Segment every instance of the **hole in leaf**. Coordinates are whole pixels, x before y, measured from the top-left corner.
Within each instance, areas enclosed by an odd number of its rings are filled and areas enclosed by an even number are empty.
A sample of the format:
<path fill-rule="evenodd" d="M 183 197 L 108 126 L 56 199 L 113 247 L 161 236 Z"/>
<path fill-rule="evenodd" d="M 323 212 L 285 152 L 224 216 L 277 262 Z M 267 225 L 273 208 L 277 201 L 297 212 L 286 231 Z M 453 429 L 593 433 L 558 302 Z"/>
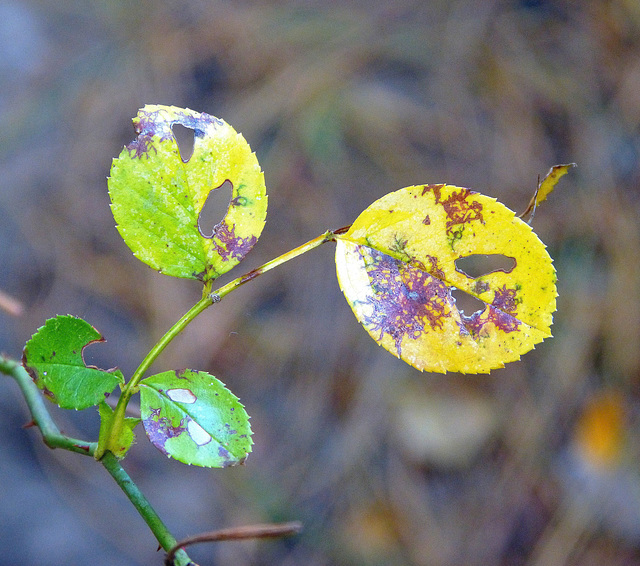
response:
<path fill-rule="evenodd" d="M 227 179 L 223 184 L 218 187 L 211 190 L 208 195 L 204 205 L 198 217 L 198 228 L 201 235 L 206 238 L 212 238 L 217 227 L 226 215 L 232 198 L 233 184 Z"/>
<path fill-rule="evenodd" d="M 178 147 L 181 158 L 184 163 L 187 163 L 193 155 L 195 139 L 195 131 L 191 128 L 186 127 L 177 123 L 172 125 L 172 131 Z"/>
<path fill-rule="evenodd" d="M 105 352 L 105 350 L 112 350 L 113 348 L 108 348 L 106 339 L 102 341 L 98 340 L 85 344 L 81 349 L 81 355 L 83 363 L 87 367 L 92 367 L 100 369 L 111 367 L 109 364 L 114 358 L 108 356 L 113 356 L 113 352 Z"/>
<path fill-rule="evenodd" d="M 474 279 L 481 276 L 497 271 L 503 271 L 508 274 L 513 270 L 516 264 L 515 258 L 499 254 L 475 254 L 469 256 L 458 258 L 455 262 L 456 270 L 463 273 L 469 277 Z"/>
<path fill-rule="evenodd" d="M 468 316 L 469 316 L 477 311 L 484 311 L 486 304 L 482 301 L 465 292 L 458 289 L 452 288 L 451 293 L 456 302 L 456 306 L 460 312 Z"/>

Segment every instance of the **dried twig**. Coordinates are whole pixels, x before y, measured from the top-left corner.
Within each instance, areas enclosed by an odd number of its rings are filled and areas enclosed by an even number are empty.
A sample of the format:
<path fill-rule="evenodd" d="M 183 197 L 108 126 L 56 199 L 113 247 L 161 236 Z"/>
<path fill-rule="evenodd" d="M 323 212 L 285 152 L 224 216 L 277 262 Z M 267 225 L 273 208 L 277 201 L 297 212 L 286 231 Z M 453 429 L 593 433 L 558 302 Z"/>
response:
<path fill-rule="evenodd" d="M 167 554 L 165 561 L 165 566 L 172 566 L 175 553 L 180 549 L 196 543 L 207 542 L 215 542 L 237 540 L 243 540 L 259 538 L 274 538 L 293 535 L 299 533 L 302 529 L 302 523 L 298 522 L 290 522 L 279 524 L 262 524 L 228 528 L 192 536 L 179 541 Z"/>

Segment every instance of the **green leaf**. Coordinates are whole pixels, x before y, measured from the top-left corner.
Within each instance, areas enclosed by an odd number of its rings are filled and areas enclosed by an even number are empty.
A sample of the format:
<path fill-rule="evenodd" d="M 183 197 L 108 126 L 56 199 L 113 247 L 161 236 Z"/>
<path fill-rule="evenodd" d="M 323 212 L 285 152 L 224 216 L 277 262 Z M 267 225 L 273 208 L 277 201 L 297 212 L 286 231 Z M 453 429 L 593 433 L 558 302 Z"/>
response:
<path fill-rule="evenodd" d="M 442 185 L 425 185 L 405 188 L 389 194 L 375 202 L 360 215 L 348 231 L 337 239 L 336 262 L 339 283 L 355 315 L 372 337 L 387 350 L 418 369 L 439 372 L 484 373 L 515 360 L 551 334 L 550 327 L 556 304 L 556 277 L 552 262 L 543 244 L 527 224 L 515 217 L 513 212 L 493 199 L 464 188 Z M 455 260 L 479 254 L 502 255 L 513 259 L 514 267 L 508 270 L 499 269 L 474 278 L 456 267 Z M 468 294 L 484 303 L 483 308 L 468 316 L 458 309 L 452 290 Z"/>
<path fill-rule="evenodd" d="M 134 442 L 135 438 L 134 429 L 141 422 L 141 418 L 125 417 L 124 421 L 124 425 L 117 440 L 111 442 L 108 448 L 113 452 L 116 457 L 120 459 L 124 457 Z M 98 406 L 101 423 L 98 444 L 100 448 L 107 443 L 109 431 L 112 431 L 111 424 L 114 412 L 108 404 L 103 401 Z M 101 454 L 104 449 L 100 450 Z"/>
<path fill-rule="evenodd" d="M 239 263 L 255 244 L 263 229 L 266 217 L 267 201 L 264 177 L 255 155 L 243 137 L 224 121 L 209 115 L 171 106 L 146 105 L 133 120 L 138 137 L 121 151 L 119 158 L 113 160 L 110 177 L 108 181 L 112 210 L 119 232 L 137 258 L 162 273 L 177 277 L 198 279 L 205 282 L 223 274 Z M 210 193 L 223 185 L 228 180 L 232 185 L 232 196 L 225 216 L 213 229 L 213 233 L 205 233 L 199 224 L 200 214 Z M 183 161 L 171 127 L 176 123 L 194 130 L 194 153 L 187 162 Z"/>
<path fill-rule="evenodd" d="M 83 348 L 92 343 L 105 341 L 99 332 L 84 320 L 68 315 L 49 319 L 33 336 L 27 343 L 23 352 L 23 364 L 38 387 L 43 390 L 46 397 L 64 409 L 83 409 L 103 401 L 124 378 L 119 370 L 104 371 L 93 366 L 86 366 L 83 357 Z"/>
<path fill-rule="evenodd" d="M 150 440 L 161 452 L 184 463 L 207 467 L 225 467 L 243 463 L 251 449 L 252 444 L 249 418 L 242 404 L 219 380 L 208 373 L 186 370 L 164 372 L 147 378 L 140 382 L 142 424 Z"/>

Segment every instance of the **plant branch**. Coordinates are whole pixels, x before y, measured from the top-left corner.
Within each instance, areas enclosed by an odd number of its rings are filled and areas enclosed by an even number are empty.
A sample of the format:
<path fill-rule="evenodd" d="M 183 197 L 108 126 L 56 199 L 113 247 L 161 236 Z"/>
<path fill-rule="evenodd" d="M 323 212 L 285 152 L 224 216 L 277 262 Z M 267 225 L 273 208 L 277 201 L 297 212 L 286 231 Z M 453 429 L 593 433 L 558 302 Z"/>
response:
<path fill-rule="evenodd" d="M 145 497 L 109 449 L 109 442 L 99 448 L 97 443 L 71 438 L 62 434 L 50 415 L 41 392 L 20 363 L 0 355 L 0 371 L 15 379 L 22 392 L 32 417 L 32 424 L 40 428 L 45 444 L 51 448 L 61 448 L 78 453 L 96 457 L 102 464 L 127 496 L 153 533 L 163 549 L 168 552 L 167 563 L 182 566 L 194 565 L 181 547 L 198 542 L 286 536 L 301 531 L 300 523 L 289 523 L 281 525 L 261 525 L 223 530 L 196 536 L 178 543 Z M 207 285 L 202 298 L 172 326 L 147 354 L 124 388 L 114 412 L 108 437 L 116 440 L 119 436 L 123 425 L 126 407 L 130 398 L 149 367 L 172 340 L 197 316 L 208 307 L 237 288 L 262 274 L 327 242 L 335 240 L 336 235 L 343 233 L 349 228 L 330 231 L 270 261 L 210 293 Z"/>
<path fill-rule="evenodd" d="M 96 459 L 100 459 L 111 448 L 117 446 L 123 428 L 127 404 L 150 366 L 173 339 L 197 316 L 211 305 L 218 302 L 225 296 L 242 285 L 286 262 L 297 257 L 330 241 L 334 241 L 337 235 L 347 232 L 348 226 L 334 231 L 328 231 L 308 242 L 291 250 L 221 287 L 214 292 L 210 293 L 210 282 L 206 283 L 202 298 L 170 328 L 150 350 L 123 389 L 117 404 L 107 432 L 103 436 L 100 444 L 95 453 Z"/>
<path fill-rule="evenodd" d="M 154 509 L 127 473 L 122 467 L 116 457 L 110 452 L 106 452 L 100 461 L 109 473 L 127 496 L 153 533 L 162 548 L 169 553 L 177 544 L 176 540 L 164 524 Z M 178 566 L 186 566 L 194 564 L 183 550 L 179 550 L 175 553 L 175 558 L 174 563 Z"/>
<path fill-rule="evenodd" d="M 177 543 L 168 553 L 165 559 L 165 565 L 170 566 L 177 564 L 176 557 L 180 549 L 186 546 L 198 543 L 207 542 L 216 542 L 236 540 L 243 540 L 261 538 L 275 538 L 297 534 L 302 530 L 302 525 L 299 521 L 279 524 L 263 524 L 229 528 L 201 534 L 186 538 Z"/>
<path fill-rule="evenodd" d="M 220 301 L 223 297 L 242 285 L 246 283 L 284 263 L 318 247 L 323 244 L 335 240 L 335 236 L 343 233 L 347 231 L 349 227 L 345 227 L 332 231 L 328 231 L 304 244 L 293 249 L 270 261 L 221 287 L 211 294 L 214 302 Z"/>
<path fill-rule="evenodd" d="M 95 455 L 96 459 L 102 458 L 106 451 L 117 444 L 123 429 L 127 405 L 137 386 L 150 366 L 171 341 L 200 313 L 213 303 L 209 296 L 204 296 L 172 326 L 154 346 L 145 357 L 123 389 L 110 422 L 110 429 L 104 436 L 105 441 L 98 448 Z"/>
<path fill-rule="evenodd" d="M 180 318 L 162 337 L 154 346 L 145 357 L 132 376 L 127 388 L 132 388 L 136 387 L 150 366 L 171 341 L 197 316 L 213 303 L 209 297 L 203 297 Z"/>
<path fill-rule="evenodd" d="M 93 456 L 98 443 L 76 439 L 63 435 L 53 420 L 46 406 L 43 395 L 21 364 L 4 356 L 0 355 L 0 372 L 12 377 L 17 383 L 24 397 L 32 418 L 31 426 L 37 426 L 42 434 L 44 443 L 52 449 L 61 448 L 84 455 Z M 149 527 L 162 547 L 169 552 L 176 544 L 176 539 L 172 536 L 155 511 L 112 453 L 107 451 L 100 461 L 133 504 Z M 176 555 L 175 564 L 179 566 L 194 565 L 184 551 L 179 551 Z"/>
<path fill-rule="evenodd" d="M 328 231 L 308 242 L 291 250 L 221 287 L 213 293 L 207 293 L 165 333 L 149 352 L 135 371 L 123 392 L 123 396 L 127 396 L 126 403 L 150 366 L 171 341 L 197 316 L 211 305 L 218 302 L 225 296 L 240 286 L 254 279 L 258 276 L 327 242 L 335 240 L 335 236 L 343 233 L 348 230 L 348 226 L 332 231 Z"/>
<path fill-rule="evenodd" d="M 71 438 L 62 434 L 50 415 L 41 392 L 20 363 L 0 355 L 0 371 L 13 378 L 20 388 L 32 417 L 31 426 L 36 425 L 42 433 L 44 443 L 51 449 L 60 448 L 85 455 L 93 456 L 97 443 Z"/>

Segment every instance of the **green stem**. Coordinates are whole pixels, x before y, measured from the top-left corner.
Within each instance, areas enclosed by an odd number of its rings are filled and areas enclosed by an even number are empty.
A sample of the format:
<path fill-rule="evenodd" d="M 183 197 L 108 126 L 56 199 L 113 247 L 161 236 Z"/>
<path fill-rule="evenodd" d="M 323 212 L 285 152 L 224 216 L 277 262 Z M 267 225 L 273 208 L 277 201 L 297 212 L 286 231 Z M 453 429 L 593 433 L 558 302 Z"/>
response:
<path fill-rule="evenodd" d="M 154 361 L 172 340 L 197 316 L 213 303 L 212 299 L 208 295 L 203 297 L 176 322 L 153 347 L 145 357 L 132 376 L 125 389 L 125 392 L 136 387 L 143 377 L 145 373 Z"/>
<path fill-rule="evenodd" d="M 176 322 L 154 346 L 145 357 L 123 389 L 111 419 L 108 432 L 102 436 L 105 442 L 101 442 L 95 454 L 95 459 L 100 459 L 111 448 L 117 446 L 123 428 L 127 404 L 147 370 L 164 349 L 195 317 L 212 304 L 212 300 L 207 294 Z"/>
<path fill-rule="evenodd" d="M 102 464 L 127 496 L 155 536 L 162 548 L 167 552 L 174 548 L 177 542 L 166 526 L 141 491 L 120 464 L 115 456 L 110 452 L 106 452 L 101 460 Z M 177 566 L 182 566 L 193 565 L 188 555 L 182 550 L 175 552 L 174 563 Z"/>
<path fill-rule="evenodd" d="M 287 252 L 221 287 L 211 294 L 216 303 L 225 296 L 237 288 L 246 283 L 282 264 L 324 244 L 330 241 L 334 241 L 336 236 L 347 231 L 349 227 L 345 227 L 334 231 L 328 231 L 310 241 Z"/>
<path fill-rule="evenodd" d="M 111 447 L 116 447 L 123 428 L 127 404 L 134 393 L 147 370 L 166 347 L 193 319 L 211 305 L 218 302 L 225 296 L 242 285 L 286 262 L 322 245 L 327 242 L 335 240 L 336 236 L 347 231 L 348 227 L 332 231 L 328 231 L 308 242 L 291 250 L 221 287 L 214 292 L 210 292 L 210 282 L 206 285 L 201 299 L 170 328 L 148 353 L 125 386 L 121 394 L 110 423 L 110 430 L 105 434 L 95 454 L 96 459 L 100 459 Z"/>
<path fill-rule="evenodd" d="M 209 293 L 206 287 L 202 298 L 179 320 L 174 324 L 147 354 L 126 385 L 121 398 L 126 396 L 126 403 L 148 369 L 155 360 L 171 341 L 198 315 L 211 305 L 218 302 L 225 296 L 237 288 L 260 275 L 327 242 L 335 240 L 336 235 L 344 233 L 349 227 L 333 231 L 329 231 L 300 246 L 295 248 L 221 287 L 213 293 Z M 124 410 L 121 415 L 124 417 Z"/>
<path fill-rule="evenodd" d="M 210 293 L 210 285 L 205 286 L 203 297 L 179 320 L 173 325 L 148 353 L 123 389 L 111 421 L 111 428 L 104 445 L 71 438 L 62 434 L 48 412 L 41 393 L 25 369 L 17 362 L 0 356 L 0 371 L 14 378 L 20 387 L 31 413 L 34 423 L 41 431 L 45 444 L 52 448 L 61 448 L 99 459 L 133 504 L 156 537 L 161 546 L 167 551 L 176 545 L 176 541 L 155 511 L 109 449 L 111 439 L 117 441 L 124 425 L 125 412 L 127 404 L 149 367 L 166 347 L 196 316 L 234 290 L 270 270 L 327 242 L 335 240 L 336 236 L 345 232 L 348 228 L 328 232 L 270 261 Z M 178 566 L 186 566 L 192 563 L 186 553 L 181 550 L 176 553 L 174 563 Z"/>
<path fill-rule="evenodd" d="M 13 360 L 0 355 L 0 372 L 12 377 L 17 383 L 21 390 L 31 414 L 33 424 L 38 427 L 42 434 L 44 443 L 52 449 L 61 448 L 84 455 L 93 456 L 97 448 L 97 443 L 71 438 L 62 434 L 50 415 L 41 392 L 22 365 Z M 176 541 L 147 500 L 119 463 L 116 457 L 111 452 L 106 452 L 100 461 L 130 500 L 148 525 L 163 549 L 169 551 L 176 545 Z M 192 563 L 185 551 L 180 551 L 176 553 L 175 562 L 176 566 L 186 566 Z"/>
<path fill-rule="evenodd" d="M 20 388 L 31 414 L 33 425 L 37 426 L 42 434 L 44 443 L 52 449 L 61 448 L 81 454 L 93 456 L 98 443 L 71 438 L 62 434 L 50 415 L 41 392 L 35 384 L 31 377 L 21 364 L 13 360 L 0 356 L 0 371 L 13 378 Z"/>

